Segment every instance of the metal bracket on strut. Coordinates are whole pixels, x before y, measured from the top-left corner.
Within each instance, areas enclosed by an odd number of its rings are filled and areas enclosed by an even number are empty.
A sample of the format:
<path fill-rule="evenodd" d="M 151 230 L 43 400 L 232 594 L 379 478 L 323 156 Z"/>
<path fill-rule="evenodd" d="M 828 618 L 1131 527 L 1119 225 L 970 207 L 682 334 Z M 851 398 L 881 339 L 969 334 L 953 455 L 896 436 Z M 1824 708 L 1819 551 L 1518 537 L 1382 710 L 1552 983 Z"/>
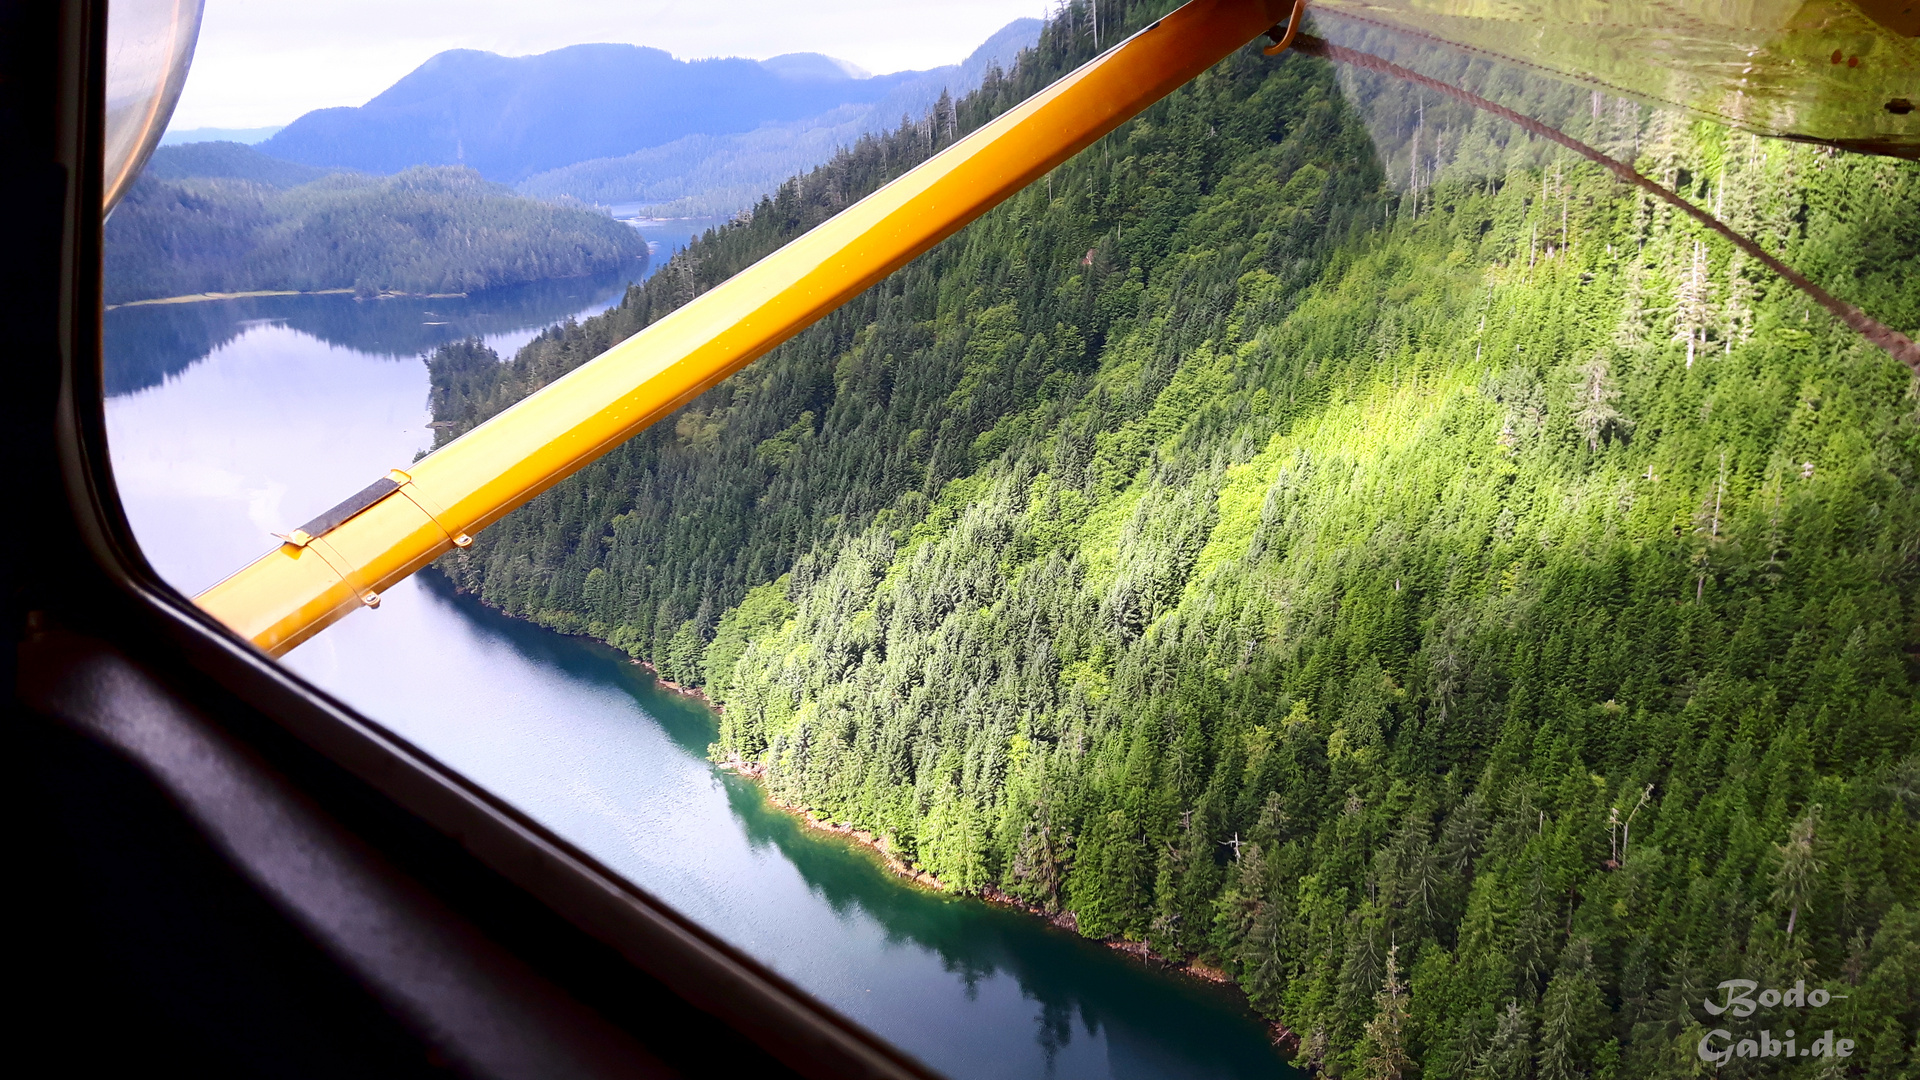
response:
<path fill-rule="evenodd" d="M 305 547 L 321 558 L 341 579 L 364 605 L 370 608 L 379 608 L 382 596 L 376 591 L 363 586 L 352 572 L 349 564 L 330 543 L 319 537 L 313 537 Z"/>
<path fill-rule="evenodd" d="M 351 572 L 345 559 L 323 539 L 327 534 L 396 492 L 404 496 L 433 521 L 456 547 L 466 548 L 473 540 L 468 534 L 449 529 L 443 520 L 444 511 L 413 484 L 409 473 L 396 469 L 379 480 L 301 526 L 285 534 L 271 534 L 295 548 L 310 549 L 329 566 L 367 607 L 377 608 L 381 602 L 379 592 L 362 586 Z"/>
<path fill-rule="evenodd" d="M 444 520 L 445 511 L 435 503 L 414 483 L 407 472 L 393 468 L 386 478 L 396 484 L 397 489 L 433 521 L 457 548 L 467 548 L 473 543 L 472 537 L 466 533 L 449 528 Z"/>
<path fill-rule="evenodd" d="M 1264 54 L 1270 56 L 1278 55 L 1284 52 L 1291 46 L 1293 39 L 1300 29 L 1307 0 L 1296 0 L 1288 21 L 1283 25 L 1278 23 L 1264 33 L 1273 44 L 1263 49 Z"/>

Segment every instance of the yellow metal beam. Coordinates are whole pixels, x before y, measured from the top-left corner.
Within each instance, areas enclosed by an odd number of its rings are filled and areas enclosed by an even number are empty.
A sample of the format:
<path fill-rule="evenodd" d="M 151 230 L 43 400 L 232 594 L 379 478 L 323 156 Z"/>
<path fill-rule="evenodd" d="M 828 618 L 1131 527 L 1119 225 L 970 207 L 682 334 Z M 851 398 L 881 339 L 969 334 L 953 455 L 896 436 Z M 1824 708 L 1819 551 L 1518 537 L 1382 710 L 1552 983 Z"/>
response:
<path fill-rule="evenodd" d="M 345 507 L 344 520 L 315 538 L 300 534 L 196 598 L 201 607 L 269 653 L 284 653 L 394 584 L 818 320 L 1283 19 L 1294 0 L 1193 0 L 855 205 L 455 441 L 370 489 L 366 508 Z"/>

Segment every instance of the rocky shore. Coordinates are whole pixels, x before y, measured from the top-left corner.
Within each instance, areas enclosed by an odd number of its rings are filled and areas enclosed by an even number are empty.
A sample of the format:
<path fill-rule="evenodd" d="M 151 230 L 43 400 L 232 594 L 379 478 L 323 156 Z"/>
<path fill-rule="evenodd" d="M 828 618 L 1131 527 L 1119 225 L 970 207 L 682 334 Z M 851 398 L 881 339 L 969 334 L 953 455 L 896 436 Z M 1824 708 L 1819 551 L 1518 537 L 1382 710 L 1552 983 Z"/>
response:
<path fill-rule="evenodd" d="M 715 764 L 724 771 L 760 782 L 761 790 L 771 804 L 796 817 L 806 827 L 847 838 L 875 852 L 891 872 L 919 886 L 938 891 L 951 891 L 935 875 L 909 865 L 887 847 L 884 838 L 848 823 L 831 822 L 815 817 L 811 811 L 779 799 L 765 785 L 766 766 L 732 756 Z M 1238 988 L 1233 978 L 1225 971 L 1195 961 L 1177 961 L 1161 955 L 1144 942 L 1109 938 L 1097 939 L 1110 948 L 1154 966 L 1209 983 Z M 1054 912 L 989 886 L 978 897 L 989 904 L 1017 909 L 1062 930 L 1079 933 L 1077 919 L 1071 911 Z M 1276 1022 L 1266 1022 L 1273 1045 L 1296 1052 L 1301 1042 L 1297 1034 Z M 705 701 L 705 695 L 661 680 L 659 684 Z"/>
<path fill-rule="evenodd" d="M 653 663 L 645 660 L 634 659 L 632 663 L 643 668 L 655 676 L 655 684 L 663 689 L 698 700 L 716 713 L 724 712 L 724 706 L 712 701 L 699 687 L 686 686 L 661 677 Z"/>

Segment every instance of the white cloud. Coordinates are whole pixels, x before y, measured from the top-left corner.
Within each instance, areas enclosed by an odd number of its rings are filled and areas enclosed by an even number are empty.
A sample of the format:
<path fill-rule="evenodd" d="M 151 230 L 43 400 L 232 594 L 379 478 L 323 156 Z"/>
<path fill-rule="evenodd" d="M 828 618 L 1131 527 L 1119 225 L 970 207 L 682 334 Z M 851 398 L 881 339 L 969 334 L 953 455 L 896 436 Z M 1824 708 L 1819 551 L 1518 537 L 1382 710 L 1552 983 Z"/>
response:
<path fill-rule="evenodd" d="M 960 60 L 995 30 L 1017 17 L 1045 15 L 1050 0 L 545 0 L 530 5 L 523 0 L 208 0 L 195 62 L 171 127 L 248 127 L 282 124 L 313 108 L 362 104 L 437 52 L 460 47 L 520 56 L 585 42 L 619 42 L 659 47 L 683 58 L 732 55 L 762 58 L 789 52 L 823 52 L 877 73 L 932 67 Z"/>

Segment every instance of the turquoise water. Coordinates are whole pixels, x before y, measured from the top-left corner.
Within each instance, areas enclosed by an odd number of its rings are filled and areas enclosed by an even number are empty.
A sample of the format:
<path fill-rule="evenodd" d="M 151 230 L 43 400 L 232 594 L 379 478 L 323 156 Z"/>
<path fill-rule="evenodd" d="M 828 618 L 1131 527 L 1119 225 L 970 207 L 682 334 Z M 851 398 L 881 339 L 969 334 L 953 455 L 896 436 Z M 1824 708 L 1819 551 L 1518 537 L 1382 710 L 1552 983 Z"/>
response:
<path fill-rule="evenodd" d="M 715 733 L 713 714 L 695 700 L 657 689 L 650 675 L 615 650 L 509 619 L 451 591 L 430 572 L 387 592 L 379 609 L 359 611 L 289 655 L 288 665 L 444 762 L 487 786 L 626 876 L 933 1066 L 955 1077 L 1225 1078 L 1293 1076 L 1235 992 L 1167 973 L 1017 912 L 914 887 L 885 871 L 872 853 L 771 807 L 752 783 L 715 769 L 703 756 Z M 435 341 L 477 332 L 506 353 L 548 323 L 615 303 L 625 279 L 565 282 L 448 303 L 299 296 L 109 312 L 109 431 L 116 477 L 135 532 L 158 572 L 186 592 L 196 592 L 268 548 L 268 533 L 299 523 L 428 446 L 425 370 L 417 355 Z"/>

